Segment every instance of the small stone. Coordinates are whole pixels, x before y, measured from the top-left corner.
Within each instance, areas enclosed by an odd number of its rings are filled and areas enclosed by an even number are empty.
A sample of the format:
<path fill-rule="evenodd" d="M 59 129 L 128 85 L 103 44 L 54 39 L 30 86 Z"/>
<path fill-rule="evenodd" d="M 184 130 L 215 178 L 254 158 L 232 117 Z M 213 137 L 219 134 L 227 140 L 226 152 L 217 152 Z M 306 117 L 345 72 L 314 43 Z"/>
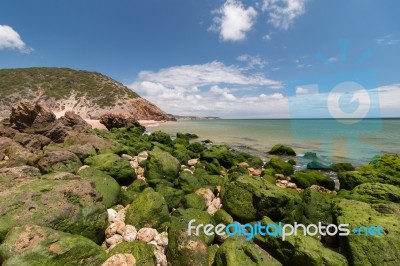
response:
<path fill-rule="evenodd" d="M 105 231 L 105 234 L 107 238 L 109 238 L 116 234 L 117 230 L 117 224 L 113 223 L 111 223 L 107 228 Z"/>
<path fill-rule="evenodd" d="M 198 159 L 190 159 L 189 161 L 188 159 L 187 165 L 189 166 L 193 166 L 197 164 L 198 163 Z"/>
<path fill-rule="evenodd" d="M 147 160 L 149 156 L 148 152 L 147 151 L 143 151 L 139 153 L 137 157 L 138 158 L 138 162 L 141 163 L 143 161 Z"/>
<path fill-rule="evenodd" d="M 126 225 L 125 228 L 125 230 L 123 234 L 124 241 L 128 242 L 132 242 L 132 241 L 136 240 L 137 236 L 137 231 L 135 227 L 131 225 Z"/>
<path fill-rule="evenodd" d="M 289 182 L 286 180 L 281 180 L 280 183 L 284 185 L 287 185 Z"/>
<path fill-rule="evenodd" d="M 157 265 L 163 266 L 167 266 L 168 265 L 167 258 L 164 252 L 161 251 L 156 249 L 154 252 L 154 254 L 156 258 Z"/>
<path fill-rule="evenodd" d="M 130 161 L 130 164 L 133 169 L 135 169 L 139 167 L 139 165 L 138 161 Z"/>
<path fill-rule="evenodd" d="M 193 171 L 192 170 L 188 168 L 184 168 L 183 171 L 184 173 L 186 171 L 192 174 L 193 176 Z M 186 167 L 186 166 L 185 165 L 185 167 Z"/>
<path fill-rule="evenodd" d="M 144 176 L 145 170 L 145 169 L 139 166 L 139 167 L 135 169 L 137 175 L 140 176 Z"/>
<path fill-rule="evenodd" d="M 215 197 L 215 196 L 211 190 L 209 189 L 203 188 L 199 188 L 195 193 L 200 196 L 204 198 L 205 202 L 207 207 L 210 206 L 212 201 Z"/>
<path fill-rule="evenodd" d="M 163 232 L 155 236 L 154 240 L 156 241 L 157 245 L 165 247 L 168 246 L 168 234 L 167 232 Z"/>
<path fill-rule="evenodd" d="M 117 216 L 117 211 L 113 209 L 109 208 L 111 209 L 107 209 L 108 218 L 108 222 L 110 223 L 114 222 L 113 221 Z"/>
<path fill-rule="evenodd" d="M 126 209 L 123 209 L 119 210 L 115 219 L 117 219 L 121 221 L 125 221 L 126 211 Z"/>
<path fill-rule="evenodd" d="M 297 185 L 295 183 L 289 182 L 286 187 L 288 188 L 297 189 Z"/>
<path fill-rule="evenodd" d="M 107 245 L 110 246 L 115 245 L 119 243 L 123 242 L 123 238 L 122 236 L 118 234 L 114 234 L 114 235 L 107 239 L 106 240 Z"/>
<path fill-rule="evenodd" d="M 142 240 L 148 243 L 149 242 L 153 240 L 158 233 L 156 229 L 150 228 L 142 228 L 138 231 L 138 235 L 137 236 L 139 240 Z"/>
<path fill-rule="evenodd" d="M 129 159 L 127 160 L 132 160 L 133 158 L 133 157 L 127 154 L 122 154 L 121 157 L 124 158 Z"/>
<path fill-rule="evenodd" d="M 8 161 L 9 159 L 9 158 L 6 154 L 3 159 L 4 161 Z"/>
<path fill-rule="evenodd" d="M 275 177 L 278 179 L 285 180 L 285 176 L 282 174 L 275 174 Z"/>
<path fill-rule="evenodd" d="M 132 254 L 128 254 L 116 254 L 107 259 L 101 266 L 136 266 L 136 260 Z"/>
<path fill-rule="evenodd" d="M 77 172 L 79 175 L 79 172 L 85 169 L 91 167 L 88 165 L 84 165 L 80 167 Z"/>
<path fill-rule="evenodd" d="M 242 167 L 247 169 L 248 167 L 249 169 L 249 164 L 246 162 L 242 162 L 237 165 L 240 167 Z"/>

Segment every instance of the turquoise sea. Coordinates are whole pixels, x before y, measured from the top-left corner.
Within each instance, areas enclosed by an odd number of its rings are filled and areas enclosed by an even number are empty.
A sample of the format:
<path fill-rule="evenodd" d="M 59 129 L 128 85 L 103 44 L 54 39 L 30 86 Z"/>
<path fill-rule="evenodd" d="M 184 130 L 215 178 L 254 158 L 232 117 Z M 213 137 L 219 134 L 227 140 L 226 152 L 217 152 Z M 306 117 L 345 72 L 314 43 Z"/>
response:
<path fill-rule="evenodd" d="M 332 119 L 267 120 L 259 119 L 230 120 L 221 119 L 217 120 L 197 120 L 169 122 L 148 128 L 150 132 L 160 130 L 170 133 L 172 136 L 178 132 L 187 133 L 194 133 L 198 135 L 200 140 L 210 139 L 216 144 L 226 144 L 234 148 L 249 152 L 265 158 L 267 157 L 266 152 L 275 144 L 279 143 L 293 147 L 300 156 L 307 151 L 317 152 L 318 156 L 328 162 L 339 162 L 348 161 L 358 165 L 364 163 L 369 162 L 371 158 L 382 153 L 391 153 L 400 154 L 400 119 L 385 119 L 345 120 L 339 121 Z"/>

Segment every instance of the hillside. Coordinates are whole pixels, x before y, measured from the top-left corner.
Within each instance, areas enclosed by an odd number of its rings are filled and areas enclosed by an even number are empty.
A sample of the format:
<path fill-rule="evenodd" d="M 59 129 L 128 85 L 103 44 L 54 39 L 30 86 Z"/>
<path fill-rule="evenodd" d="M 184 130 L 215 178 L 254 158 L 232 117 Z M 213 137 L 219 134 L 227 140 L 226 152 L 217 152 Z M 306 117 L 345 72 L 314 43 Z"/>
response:
<path fill-rule="evenodd" d="M 64 68 L 23 68 L 19 69 L 0 69 L 0 116 L 5 117 L 9 115 L 11 105 L 22 99 L 26 99 L 37 102 L 46 104 L 58 115 L 62 115 L 67 111 L 72 110 L 84 118 L 98 119 L 103 113 L 117 113 L 132 116 L 139 120 L 170 120 L 169 116 L 156 106 L 144 99 L 122 84 L 108 77 L 98 73 L 86 71 L 81 71 Z"/>

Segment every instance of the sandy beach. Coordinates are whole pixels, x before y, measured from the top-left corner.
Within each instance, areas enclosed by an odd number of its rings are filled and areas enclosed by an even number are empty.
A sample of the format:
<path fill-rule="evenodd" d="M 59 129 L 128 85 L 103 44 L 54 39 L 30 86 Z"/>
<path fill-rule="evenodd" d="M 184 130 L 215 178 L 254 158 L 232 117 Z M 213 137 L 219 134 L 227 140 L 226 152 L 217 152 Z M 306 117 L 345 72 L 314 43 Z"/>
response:
<path fill-rule="evenodd" d="M 161 123 L 164 123 L 164 121 L 148 120 L 139 120 L 138 122 L 142 125 L 146 127 L 152 127 L 157 126 Z M 85 121 L 91 125 L 94 129 L 106 129 L 106 127 L 102 124 L 101 124 L 99 120 L 85 119 Z"/>

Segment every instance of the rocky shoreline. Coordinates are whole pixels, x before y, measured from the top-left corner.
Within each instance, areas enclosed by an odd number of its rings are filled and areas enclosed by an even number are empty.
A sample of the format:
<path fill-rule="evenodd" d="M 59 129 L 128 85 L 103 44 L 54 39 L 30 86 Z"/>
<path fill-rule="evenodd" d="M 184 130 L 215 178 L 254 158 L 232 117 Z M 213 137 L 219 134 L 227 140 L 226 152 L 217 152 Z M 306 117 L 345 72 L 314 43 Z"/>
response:
<path fill-rule="evenodd" d="M 0 122 L 0 265 L 161 265 L 301 265 L 398 265 L 400 261 L 400 230 L 397 223 L 400 219 L 400 158 L 396 155 L 385 155 L 375 158 L 367 165 L 357 168 L 345 163 L 327 166 L 318 162 L 316 155 L 308 154 L 311 159 L 308 169 L 296 170 L 294 157 L 297 153 L 289 147 L 277 145 L 270 149 L 271 159 L 266 163 L 256 156 L 235 151 L 224 145 L 214 145 L 208 141 L 198 142 L 194 134 L 180 133 L 172 138 L 160 130 L 147 135 L 143 126 L 132 119 L 110 115 L 100 120 L 109 131 L 94 129 L 79 116 L 70 111 L 58 120 L 48 107 L 24 101 L 12 108 L 10 117 Z M 256 235 L 248 241 L 245 236 L 233 236 L 188 232 L 188 223 L 194 219 L 194 224 L 227 225 L 232 223 L 270 225 L 302 223 L 307 226 L 314 224 L 330 225 L 349 224 L 350 229 L 362 226 L 381 226 L 384 230 L 384 236 L 351 234 L 343 236 L 324 234 L 288 236 L 284 241 L 281 237 Z M 337 173 L 338 183 L 329 177 L 328 171 Z"/>

